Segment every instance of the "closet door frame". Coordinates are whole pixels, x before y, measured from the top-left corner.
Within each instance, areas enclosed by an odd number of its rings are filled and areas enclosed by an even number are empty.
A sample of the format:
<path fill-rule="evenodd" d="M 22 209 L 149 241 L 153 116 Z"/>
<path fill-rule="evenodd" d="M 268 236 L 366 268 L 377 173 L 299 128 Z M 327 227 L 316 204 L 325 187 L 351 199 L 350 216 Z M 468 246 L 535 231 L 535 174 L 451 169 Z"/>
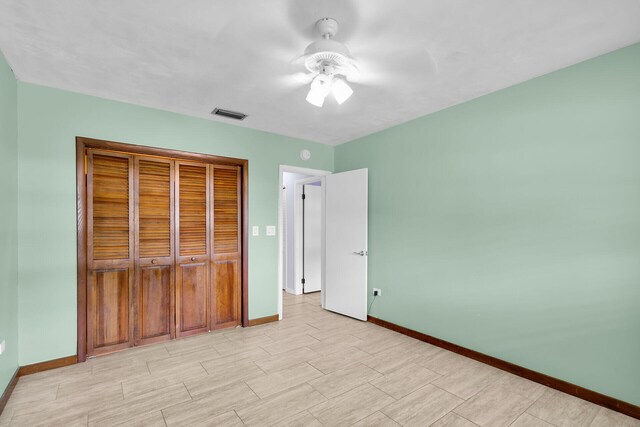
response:
<path fill-rule="evenodd" d="M 88 235 L 88 227 L 87 172 L 88 168 L 86 155 L 87 149 L 98 149 L 106 151 L 134 155 L 141 155 L 171 159 L 191 161 L 220 165 L 239 166 L 241 179 L 240 187 L 241 197 L 241 282 L 241 315 L 243 328 L 249 326 L 248 311 L 248 186 L 248 160 L 182 151 L 143 146 L 77 136 L 76 141 L 76 176 L 77 230 L 77 354 L 78 363 L 85 361 L 87 356 L 87 311 Z"/>

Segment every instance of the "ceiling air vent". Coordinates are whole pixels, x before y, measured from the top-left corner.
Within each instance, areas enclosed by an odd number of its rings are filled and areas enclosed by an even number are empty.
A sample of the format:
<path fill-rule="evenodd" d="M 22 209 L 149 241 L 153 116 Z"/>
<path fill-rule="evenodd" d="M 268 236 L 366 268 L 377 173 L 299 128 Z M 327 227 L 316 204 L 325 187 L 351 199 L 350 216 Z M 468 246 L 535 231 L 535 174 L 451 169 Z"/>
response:
<path fill-rule="evenodd" d="M 247 116 L 248 115 L 242 113 L 223 109 L 219 108 L 215 108 L 212 112 L 213 115 L 216 115 L 234 119 L 237 120 L 244 120 Z"/>

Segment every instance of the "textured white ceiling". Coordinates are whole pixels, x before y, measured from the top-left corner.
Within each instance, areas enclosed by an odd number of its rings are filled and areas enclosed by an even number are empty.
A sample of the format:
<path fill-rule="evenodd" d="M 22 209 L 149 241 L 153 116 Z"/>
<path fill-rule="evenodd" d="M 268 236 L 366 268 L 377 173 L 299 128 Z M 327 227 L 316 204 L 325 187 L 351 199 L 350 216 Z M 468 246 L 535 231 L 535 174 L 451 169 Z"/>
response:
<path fill-rule="evenodd" d="M 333 145 L 339 144 L 640 41 L 640 0 L 309 0 L 131 0 L 118 2 L 103 0 L 3 0 L 0 4 L 0 47 L 20 80 L 206 118 Z M 290 63 L 314 38 L 313 23 L 326 15 L 341 22 L 337 40 L 345 42 L 362 66 L 363 80 L 353 86 L 354 96 L 341 106 L 329 98 L 321 110 L 305 102 L 307 88 L 290 76 L 295 70 Z M 250 115 L 243 123 L 210 116 L 210 111 L 215 107 L 237 110 Z"/>

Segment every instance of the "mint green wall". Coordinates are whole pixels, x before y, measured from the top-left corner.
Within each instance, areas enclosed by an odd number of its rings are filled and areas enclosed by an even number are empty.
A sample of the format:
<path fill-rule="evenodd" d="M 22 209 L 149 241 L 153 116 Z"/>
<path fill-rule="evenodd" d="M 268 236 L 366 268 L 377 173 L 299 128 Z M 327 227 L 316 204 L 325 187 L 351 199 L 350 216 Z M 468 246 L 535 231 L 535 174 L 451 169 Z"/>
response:
<path fill-rule="evenodd" d="M 18 230 L 19 252 L 20 320 L 20 365 L 76 354 L 76 262 L 75 137 L 80 136 L 249 159 L 249 223 L 261 226 L 261 236 L 249 239 L 249 318 L 256 318 L 277 313 L 277 237 L 265 237 L 265 225 L 277 225 L 278 205 L 278 176 L 280 163 L 329 170 L 333 168 L 333 147 L 215 122 L 19 82 L 18 86 L 19 168 L 19 225 Z M 299 158 L 299 150 L 306 147 L 312 151 L 312 159 L 304 163 Z"/>
<path fill-rule="evenodd" d="M 372 315 L 636 404 L 640 404 L 640 44 L 638 44 L 337 147 L 336 171 L 368 167 L 370 176 L 369 251 L 369 286 L 382 288 L 383 294 L 373 303 Z"/>
<path fill-rule="evenodd" d="M 0 51 L 0 342 L 5 339 L 6 345 L 6 352 L 0 355 L 0 394 L 1 396 L 18 366 L 18 265 L 17 254 L 18 250 L 17 229 L 17 85 L 12 71 Z"/>

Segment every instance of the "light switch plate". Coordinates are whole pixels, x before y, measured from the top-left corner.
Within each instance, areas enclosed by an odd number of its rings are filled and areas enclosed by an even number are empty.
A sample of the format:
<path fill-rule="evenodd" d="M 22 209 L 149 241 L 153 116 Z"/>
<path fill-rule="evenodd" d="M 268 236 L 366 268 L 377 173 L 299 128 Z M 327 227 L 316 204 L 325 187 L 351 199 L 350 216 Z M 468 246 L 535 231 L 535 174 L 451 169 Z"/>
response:
<path fill-rule="evenodd" d="M 0 355 L 4 353 L 6 346 L 5 340 L 2 340 L 1 344 L 0 342 Z"/>
<path fill-rule="evenodd" d="M 266 227 L 266 235 L 269 236 L 275 236 L 276 234 L 276 227 L 272 225 Z"/>
<path fill-rule="evenodd" d="M 252 235 L 255 236 L 259 236 L 259 226 L 253 226 L 252 229 Z"/>

